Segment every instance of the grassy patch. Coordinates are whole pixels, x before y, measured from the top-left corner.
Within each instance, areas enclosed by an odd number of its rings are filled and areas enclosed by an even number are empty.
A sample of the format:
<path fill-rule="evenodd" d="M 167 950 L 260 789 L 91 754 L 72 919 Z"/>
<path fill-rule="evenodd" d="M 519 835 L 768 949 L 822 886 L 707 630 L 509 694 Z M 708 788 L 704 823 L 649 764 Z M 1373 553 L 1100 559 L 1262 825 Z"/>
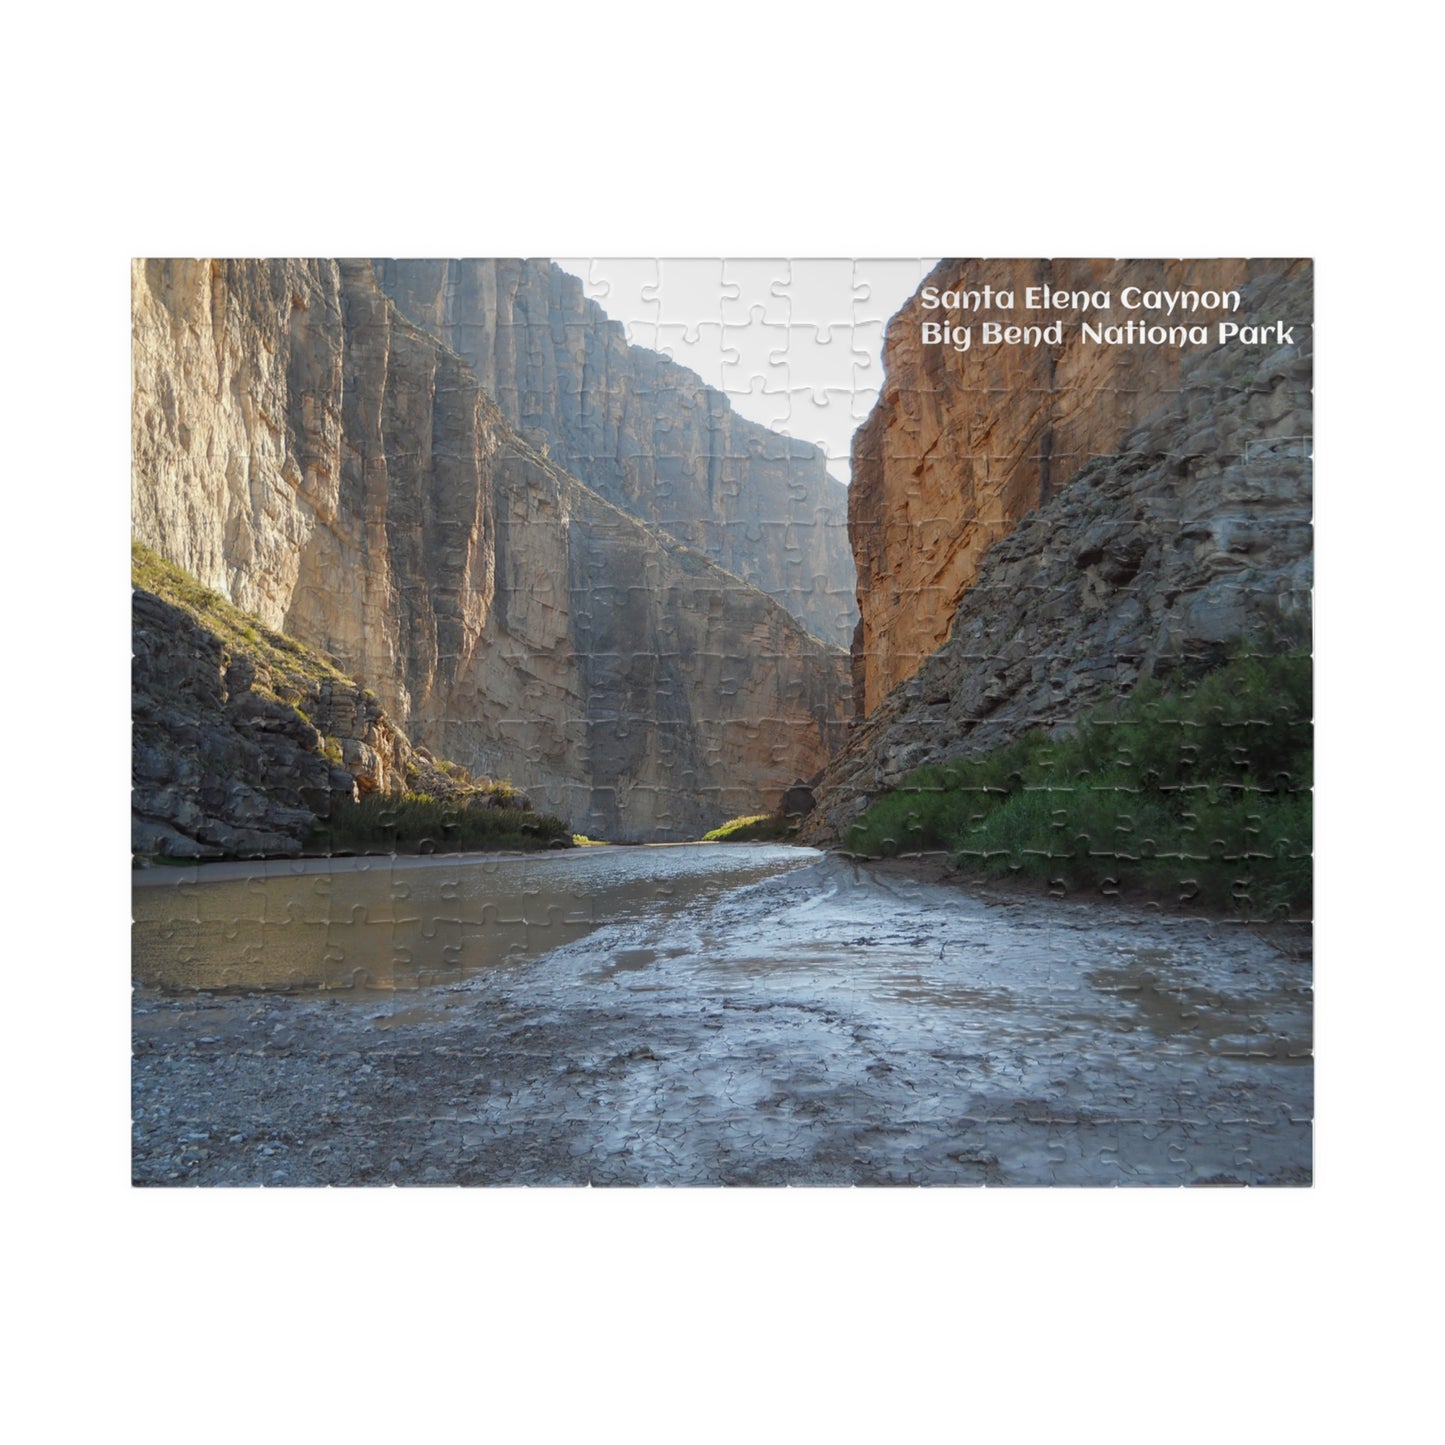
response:
<path fill-rule="evenodd" d="M 987 876 L 1036 878 L 1058 891 L 1089 889 L 1112 893 L 1127 889 L 1242 911 L 1253 917 L 1308 917 L 1312 899 L 1312 673 L 1310 657 L 1301 650 L 1272 656 L 1246 650 L 1193 685 L 1142 683 L 1129 697 L 1085 718 L 1072 736 L 1055 741 L 1038 732 L 981 756 L 920 769 L 866 811 L 847 833 L 848 849 L 874 856 L 946 849 L 960 865 Z"/>
<path fill-rule="evenodd" d="M 445 801 L 420 792 L 397 795 L 374 794 L 355 802 L 339 801 L 328 819 L 319 819 L 307 843 L 308 853 L 429 853 L 502 850 L 535 850 L 573 847 L 571 831 L 560 819 L 526 809 L 488 806 L 479 800 Z"/>
<path fill-rule="evenodd" d="M 322 681 L 346 686 L 350 679 L 324 654 L 264 625 L 258 618 L 238 608 L 181 569 L 170 564 L 142 544 L 132 542 L 132 585 L 155 595 L 189 613 L 220 641 L 229 653 L 247 655 L 257 666 L 261 677 L 252 690 L 297 708 L 309 698 Z"/>
<path fill-rule="evenodd" d="M 773 841 L 788 841 L 795 831 L 795 826 L 786 818 L 777 813 L 754 815 L 736 818 L 705 834 L 702 841 L 719 842 Z"/>

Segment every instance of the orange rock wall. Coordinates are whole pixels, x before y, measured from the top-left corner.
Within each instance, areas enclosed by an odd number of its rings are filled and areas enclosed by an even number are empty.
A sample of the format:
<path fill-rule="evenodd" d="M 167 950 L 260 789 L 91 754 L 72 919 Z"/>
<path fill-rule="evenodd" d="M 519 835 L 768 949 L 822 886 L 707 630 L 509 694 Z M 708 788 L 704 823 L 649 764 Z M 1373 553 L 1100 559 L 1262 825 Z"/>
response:
<path fill-rule="evenodd" d="M 848 527 L 858 571 L 859 623 L 853 646 L 854 711 L 862 718 L 946 640 L 961 597 L 973 583 L 987 549 L 1091 459 L 1116 452 L 1122 438 L 1178 387 L 1180 360 L 1207 348 L 1085 343 L 1080 324 L 1204 324 L 1261 319 L 1240 313 L 1127 311 L 1120 306 L 1119 293 L 1128 285 L 1172 291 L 1237 288 L 1256 276 L 1289 269 L 1278 261 L 965 260 L 942 261 L 890 324 L 884 347 L 885 384 L 875 408 L 855 436 Z M 1014 292 L 1016 307 L 956 312 L 922 306 L 923 288 L 979 290 L 985 285 Z M 1063 319 L 1061 346 L 980 345 L 979 322 L 1035 325 Z M 1064 291 L 1108 291 L 1112 309 L 1057 312 L 1024 309 L 1024 288 L 1044 285 Z M 974 326 L 969 350 L 921 342 L 922 323 L 931 319 Z"/>

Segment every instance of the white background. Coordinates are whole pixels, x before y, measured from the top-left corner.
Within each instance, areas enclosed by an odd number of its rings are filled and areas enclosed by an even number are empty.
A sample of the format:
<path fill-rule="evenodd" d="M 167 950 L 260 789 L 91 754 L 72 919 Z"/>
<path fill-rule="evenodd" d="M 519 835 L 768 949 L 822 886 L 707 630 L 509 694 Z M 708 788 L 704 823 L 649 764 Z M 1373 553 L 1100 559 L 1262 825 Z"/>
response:
<path fill-rule="evenodd" d="M 494 1439 L 1025 1439 L 1412 1438 L 1438 1363 L 1434 1034 L 1440 1010 L 1437 637 L 1440 525 L 1434 156 L 1424 149 L 1436 51 L 1387 3 L 1334 22 L 1303 6 L 837 7 L 800 16 L 771 5 L 364 9 L 257 3 L 241 9 L 146 5 L 12 20 L 5 106 L 10 166 L 5 278 L 8 540 L 6 745 L 11 805 L 7 1090 L 9 1416 L 21 1438 L 432 1440 L 461 1431 Z M 1318 1151 L 1313 1190 L 1212 1192 L 150 1192 L 129 1190 L 127 781 L 128 257 L 224 253 L 273 255 L 1309 255 L 1318 258 Z"/>

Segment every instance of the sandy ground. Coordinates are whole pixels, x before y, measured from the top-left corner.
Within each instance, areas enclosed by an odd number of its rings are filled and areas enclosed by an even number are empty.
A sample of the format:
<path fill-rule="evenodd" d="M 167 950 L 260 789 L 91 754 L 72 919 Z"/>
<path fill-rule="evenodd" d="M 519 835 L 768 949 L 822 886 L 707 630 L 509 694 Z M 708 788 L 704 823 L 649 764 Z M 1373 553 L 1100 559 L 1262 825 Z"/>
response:
<path fill-rule="evenodd" d="M 974 890 L 927 863 L 868 865 L 793 849 L 788 873 L 692 896 L 594 930 L 541 956 L 414 992 L 171 994 L 137 988 L 134 1012 L 134 1180 L 145 1184 L 783 1185 L 1048 1185 L 1309 1184 L 1312 1173 L 1311 962 L 1298 932 L 1278 938 L 1235 924 Z"/>

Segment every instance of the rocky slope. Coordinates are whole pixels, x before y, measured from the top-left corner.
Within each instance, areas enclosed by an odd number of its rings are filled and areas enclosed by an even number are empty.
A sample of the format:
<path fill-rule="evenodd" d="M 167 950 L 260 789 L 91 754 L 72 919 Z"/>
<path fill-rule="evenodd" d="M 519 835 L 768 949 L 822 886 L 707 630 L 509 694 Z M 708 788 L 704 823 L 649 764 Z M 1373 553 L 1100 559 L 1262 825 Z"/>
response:
<path fill-rule="evenodd" d="M 858 569 L 859 633 L 853 644 L 855 711 L 870 712 L 946 640 L 959 601 L 977 579 L 982 559 L 991 546 L 1091 460 L 1117 452 L 1122 438 L 1177 390 L 1181 366 L 1199 351 L 1152 344 L 1086 344 L 1079 321 L 1121 325 L 1145 313 L 1122 310 L 1119 298 L 1124 285 L 1172 290 L 1242 287 L 1309 263 L 1269 261 L 948 260 L 940 263 L 890 324 L 884 348 L 885 383 L 875 408 L 855 436 L 848 522 Z M 968 350 L 921 342 L 921 322 L 947 318 L 977 327 L 982 318 L 1020 326 L 1050 320 L 1057 313 L 1065 320 L 1062 346 L 971 345 Z M 940 290 L 990 287 L 1014 293 L 1015 307 L 951 313 L 921 302 L 925 286 Z M 1029 311 L 1024 305 L 1026 287 L 1046 285 L 1057 291 L 1108 291 L 1114 303 L 1110 310 Z M 1229 313 L 1179 314 L 1171 321 L 1212 321 Z"/>
<path fill-rule="evenodd" d="M 1173 389 L 1156 397 L 1152 414 L 1029 510 L 979 560 L 958 567 L 966 589 L 945 620 L 948 640 L 877 704 L 826 772 L 804 835 L 816 841 L 834 840 L 870 800 L 922 764 L 989 749 L 1033 727 L 1065 727 L 1089 707 L 1155 673 L 1208 666 L 1244 637 L 1308 636 L 1311 580 L 1312 271 L 1306 262 L 1250 283 L 1251 309 L 1295 323 L 1295 344 L 1276 347 L 1229 346 L 1185 355 Z M 918 405 L 934 416 L 931 435 L 969 434 L 945 409 L 947 390 Z M 1097 389 L 1065 400 L 1075 435 L 1104 436 L 1083 405 Z M 964 403 L 969 427 L 986 437 L 994 423 L 981 398 Z M 949 550 L 919 546 L 921 566 L 949 576 Z M 858 512 L 864 557 L 886 528 Z M 900 662 L 896 651 L 869 686 L 874 691 Z M 876 503 L 886 468 L 865 484 Z M 967 553 L 970 531 L 961 528 L 954 544 Z M 1022 403 L 1013 392 L 1001 399 L 1006 412 Z M 941 489 L 945 472 L 940 463 L 931 472 Z M 1106 418 L 1120 404 L 1104 396 Z M 1036 461 L 1027 485 L 1040 485 Z"/>
<path fill-rule="evenodd" d="M 556 463 L 614 505 L 702 553 L 769 594 L 820 638 L 847 648 L 857 619 L 854 564 L 847 536 L 846 489 L 826 474 L 824 454 L 811 444 L 790 440 L 736 415 L 728 397 L 658 352 L 628 345 L 621 326 L 584 295 L 581 281 L 545 260 L 376 260 L 378 282 L 403 315 L 463 357 L 508 421 Z"/>
<path fill-rule="evenodd" d="M 318 817 L 329 817 L 335 801 L 401 788 L 420 761 L 370 693 L 338 671 L 330 660 L 268 629 L 139 546 L 134 549 L 132 601 L 133 851 L 137 856 L 207 857 L 297 854 Z"/>
<path fill-rule="evenodd" d="M 345 673 L 364 678 L 407 734 L 475 771 L 507 777 L 582 831 L 609 838 L 690 837 L 737 812 L 774 803 L 789 784 L 820 769 L 838 738 L 847 704 L 844 661 L 759 591 L 615 507 L 518 438 L 462 358 L 402 318 L 377 286 L 369 261 L 141 261 L 133 273 L 133 516 L 136 538 L 265 623 L 331 655 Z"/>

